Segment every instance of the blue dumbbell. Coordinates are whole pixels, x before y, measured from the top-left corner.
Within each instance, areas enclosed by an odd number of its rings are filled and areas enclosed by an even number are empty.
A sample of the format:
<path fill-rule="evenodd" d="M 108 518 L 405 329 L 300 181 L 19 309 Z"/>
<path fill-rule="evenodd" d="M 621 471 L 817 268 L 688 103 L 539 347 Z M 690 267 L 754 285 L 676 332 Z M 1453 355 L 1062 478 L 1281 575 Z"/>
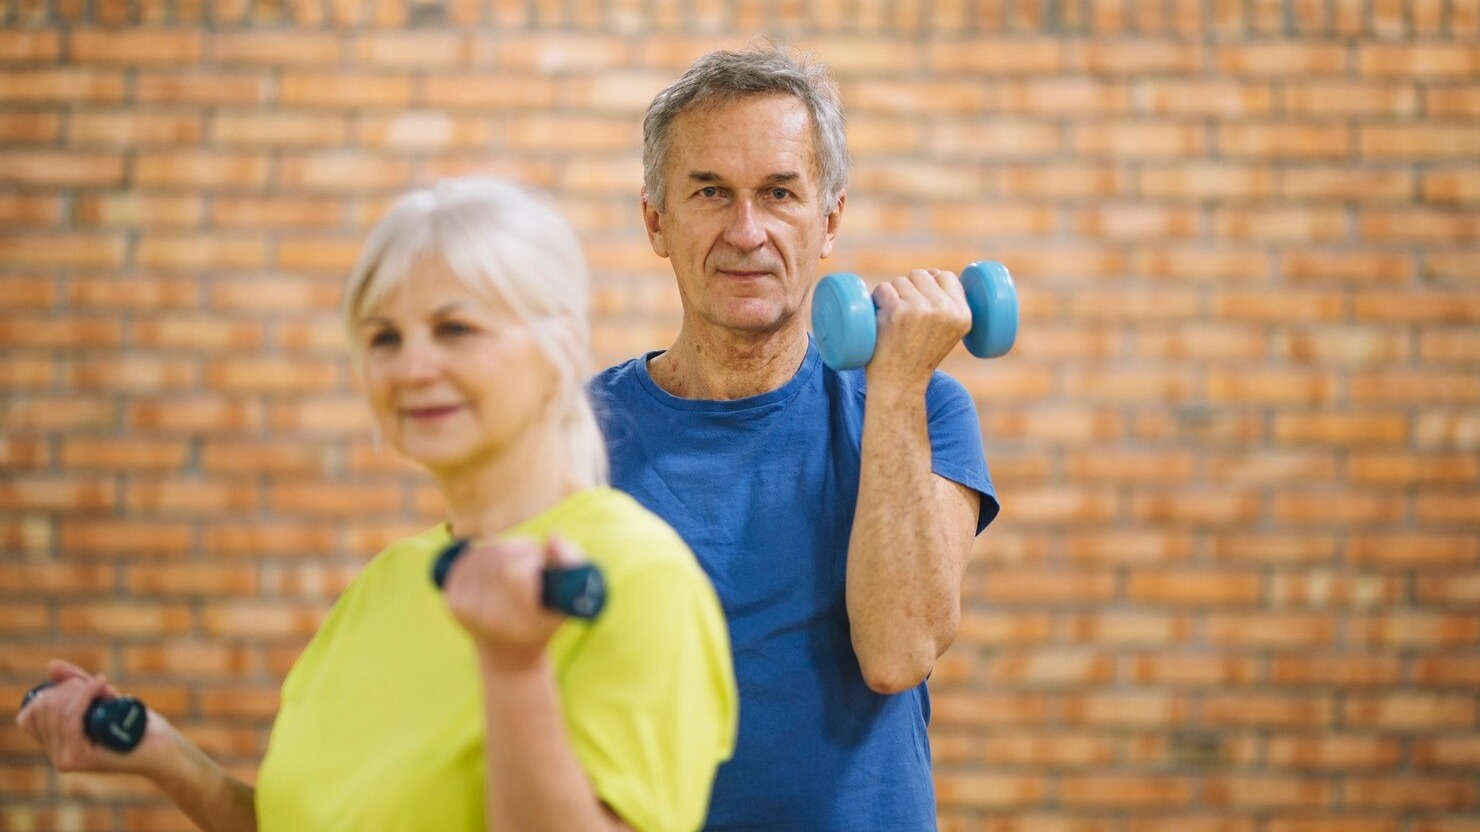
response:
<path fill-rule="evenodd" d="M 827 275 L 817 285 L 813 297 L 812 326 L 824 363 L 837 371 L 865 367 L 874 352 L 877 334 L 876 307 L 863 280 L 853 273 L 840 272 Z M 972 316 L 972 328 L 962 341 L 970 353 L 981 358 L 994 358 L 1006 354 L 1015 342 L 1018 326 L 1018 301 L 1010 273 L 1000 262 L 978 261 L 962 270 L 960 277 Z"/>
<path fill-rule="evenodd" d="M 606 595 L 604 577 L 596 565 L 587 563 L 567 568 L 545 568 L 542 573 L 541 602 L 544 607 L 579 619 L 594 620 L 605 606 Z M 447 576 L 456 560 L 466 551 L 469 541 L 459 538 L 444 548 L 433 565 L 431 575 L 433 582 L 439 589 L 443 587 Z"/>
<path fill-rule="evenodd" d="M 85 735 L 93 742 L 120 753 L 127 753 L 134 749 L 143 738 L 147 725 L 147 709 L 138 698 L 124 696 L 111 699 L 96 698 L 89 705 L 83 716 L 83 727 Z M 24 696 L 21 702 L 22 710 L 43 691 L 55 685 L 51 682 L 43 682 L 30 689 Z"/>

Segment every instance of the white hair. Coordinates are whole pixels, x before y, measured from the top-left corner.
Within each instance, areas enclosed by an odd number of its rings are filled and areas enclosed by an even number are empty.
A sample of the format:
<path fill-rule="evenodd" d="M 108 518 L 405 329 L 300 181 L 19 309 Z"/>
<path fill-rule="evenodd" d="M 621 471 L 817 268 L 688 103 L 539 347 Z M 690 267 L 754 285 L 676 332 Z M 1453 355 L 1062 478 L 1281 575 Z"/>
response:
<path fill-rule="evenodd" d="M 406 280 L 420 260 L 435 256 L 473 294 L 509 308 L 532 332 L 539 347 L 560 376 L 557 404 L 566 451 L 574 472 L 585 486 L 608 482 L 608 459 L 603 438 L 583 384 L 589 373 L 588 269 L 574 230 L 546 198 L 520 186 L 493 178 L 449 179 L 402 196 L 371 231 L 344 288 L 343 321 L 351 336 L 370 310 Z"/>

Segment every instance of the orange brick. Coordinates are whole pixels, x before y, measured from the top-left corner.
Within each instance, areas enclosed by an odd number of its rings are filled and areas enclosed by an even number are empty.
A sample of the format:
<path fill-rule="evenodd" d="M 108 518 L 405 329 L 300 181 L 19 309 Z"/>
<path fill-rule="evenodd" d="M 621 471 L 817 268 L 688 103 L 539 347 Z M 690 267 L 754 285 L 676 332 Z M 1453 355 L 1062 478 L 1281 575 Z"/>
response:
<path fill-rule="evenodd" d="M 1416 766 L 1426 769 L 1437 768 L 1464 768 L 1473 769 L 1480 765 L 1480 737 L 1470 736 L 1461 737 L 1444 737 L 1433 739 L 1423 739 L 1415 741 L 1413 755 Z"/>
<path fill-rule="evenodd" d="M 1060 781 L 1060 800 L 1065 806 L 1076 807 L 1157 809 L 1186 806 L 1192 798 L 1192 784 L 1188 779 L 1169 777 L 1139 777 L 1108 775 L 1068 776 Z"/>
<path fill-rule="evenodd" d="M 136 255 L 138 264 L 151 268 L 185 270 L 206 269 L 249 269 L 261 267 L 266 261 L 265 242 L 259 237 L 226 237 L 216 233 L 186 236 L 145 236 L 139 241 Z"/>
<path fill-rule="evenodd" d="M 1203 799 L 1213 806 L 1226 806 L 1243 810 L 1252 809 L 1318 808 L 1328 805 L 1334 792 L 1334 786 L 1318 780 L 1268 776 L 1215 777 L 1204 785 Z"/>
<path fill-rule="evenodd" d="M 117 499 L 117 487 L 111 478 L 70 476 L 64 477 L 22 475 L 12 477 L 0 482 L 0 509 L 27 511 L 96 511 L 114 507 Z"/>
<path fill-rule="evenodd" d="M 1325 414 L 1277 414 L 1273 426 L 1274 437 L 1282 442 L 1351 445 L 1393 444 L 1403 440 L 1406 435 L 1406 421 L 1402 416 Z"/>
<path fill-rule="evenodd" d="M 1246 686 L 1254 683 L 1258 675 L 1257 665 L 1250 659 L 1188 655 L 1137 656 L 1132 660 L 1130 674 L 1134 682 L 1145 684 L 1191 687 L 1215 687 Z"/>
<path fill-rule="evenodd" d="M 1405 505 L 1388 495 L 1351 493 L 1344 490 L 1325 493 L 1309 493 L 1281 494 L 1274 496 L 1270 503 L 1270 510 L 1273 517 L 1287 525 L 1318 524 L 1335 524 L 1360 527 L 1398 522 L 1405 513 Z"/>
<path fill-rule="evenodd" d="M 231 565 L 214 562 L 207 564 L 183 563 L 171 563 L 167 565 L 155 565 L 132 562 L 125 569 L 126 583 L 131 592 L 150 597 L 183 595 L 192 596 L 250 596 L 258 593 L 260 581 L 256 568 Z"/>
<path fill-rule="evenodd" d="M 1109 693 L 1067 697 L 1064 704 L 1064 718 L 1069 723 L 1122 728 L 1132 726 L 1153 727 L 1179 724 L 1185 720 L 1189 709 L 1187 699 L 1180 694 L 1148 693 Z"/>
<path fill-rule="evenodd" d="M 1274 93 L 1270 84 L 1254 84 L 1232 80 L 1197 81 L 1178 76 L 1177 80 L 1159 81 L 1151 80 L 1138 82 L 1136 92 L 1142 109 L 1158 116 L 1177 115 L 1243 117 L 1268 114 L 1274 109 Z"/>
<path fill-rule="evenodd" d="M 1055 651 L 1036 651 L 1027 653 L 999 654 L 987 661 L 983 676 L 990 684 L 1015 686 L 1045 686 L 1096 685 L 1106 683 L 1114 677 L 1114 663 L 1110 657 L 1076 652 L 1070 653 Z"/>
<path fill-rule="evenodd" d="M 349 47 L 349 53 L 356 65 L 402 69 L 442 69 L 468 66 L 472 56 L 472 45 L 468 36 L 450 31 L 429 31 L 425 32 L 377 32 L 358 35 Z"/>
<path fill-rule="evenodd" d="M 199 196 L 166 195 L 132 192 L 115 194 L 82 195 L 74 199 L 72 217 L 77 224 L 130 227 L 178 227 L 197 226 L 204 215 L 203 202 Z"/>
<path fill-rule="evenodd" d="M 141 103 L 219 105 L 239 105 L 262 104 L 268 102 L 272 81 L 267 74 L 216 72 L 156 73 L 141 71 L 135 82 L 135 97 Z"/>
<path fill-rule="evenodd" d="M 1319 729 L 1330 726 L 1334 710 L 1331 698 L 1324 696 L 1285 696 L 1269 694 L 1210 694 L 1204 699 L 1201 716 L 1206 725 L 1278 728 Z"/>
<path fill-rule="evenodd" d="M 94 186 L 119 185 L 123 183 L 124 169 L 123 157 L 117 154 L 39 151 L 0 151 L 0 182 L 9 185 Z"/>
<path fill-rule="evenodd" d="M 1424 92 L 1425 112 L 1438 117 L 1473 116 L 1480 113 L 1480 90 L 1470 86 L 1445 86 L 1428 87 Z"/>
<path fill-rule="evenodd" d="M 347 120 L 342 116 L 301 113 L 228 112 L 217 114 L 211 122 L 211 132 L 217 144 L 224 146 L 258 147 L 333 146 L 343 144 L 348 133 Z"/>
<path fill-rule="evenodd" d="M 1208 149 L 1205 133 L 1194 126 L 1178 122 L 1154 121 L 1127 121 L 1106 123 L 1087 123 L 1072 130 L 1069 144 L 1073 153 L 1094 156 L 1108 156 L 1120 159 L 1154 159 L 1160 157 L 1192 157 L 1204 155 Z"/>
<path fill-rule="evenodd" d="M 185 678 L 232 676 L 245 676 L 256 667 L 253 651 L 236 646 L 194 643 L 173 643 L 166 646 L 143 646 L 126 648 L 123 652 L 123 668 L 130 673 L 152 675 L 168 674 Z"/>
<path fill-rule="evenodd" d="M 61 132 L 62 117 L 54 113 L 15 112 L 0 112 L 0 136 L 6 144 L 53 144 Z"/>
<path fill-rule="evenodd" d="M 1457 79 L 1472 78 L 1476 72 L 1480 72 L 1480 51 L 1471 44 L 1428 42 L 1420 44 L 1396 43 L 1364 43 L 1357 48 L 1357 67 L 1363 75 L 1378 77 L 1395 77 L 1409 79 Z"/>
<path fill-rule="evenodd" d="M 250 601 L 243 600 L 205 606 L 202 616 L 203 631 L 207 636 L 258 639 L 300 638 L 313 635 L 327 611 L 316 608 L 278 602 Z"/>
<path fill-rule="evenodd" d="M 1261 595 L 1261 581 L 1259 575 L 1236 572 L 1162 571 L 1140 570 L 1129 576 L 1126 586 L 1126 598 L 1140 603 L 1210 606 L 1242 605 L 1257 602 Z"/>
<path fill-rule="evenodd" d="M 1053 620 L 1046 615 L 1023 613 L 986 613 L 966 610 L 962 613 L 957 636 L 959 642 L 972 644 L 995 645 L 1022 645 L 1046 642 L 1053 634 Z M 372 545 L 361 548 L 377 548 Z"/>
<path fill-rule="evenodd" d="M 1415 593 L 1419 602 L 1429 604 L 1447 604 L 1462 607 L 1480 605 L 1480 574 L 1471 574 L 1460 576 L 1419 576 L 1416 580 Z"/>
<path fill-rule="evenodd" d="M 1191 73 L 1204 59 L 1200 44 L 1165 38 L 1119 38 L 1115 39 L 1093 39 L 1074 42 L 1070 60 L 1072 64 L 1093 74 L 1128 74 L 1133 75 L 1167 73 Z"/>
<path fill-rule="evenodd" d="M 1048 735 L 1031 732 L 994 731 L 984 739 L 981 750 L 970 757 L 968 761 L 973 762 L 980 760 L 996 766 L 1069 766 L 1105 765 L 1112 763 L 1116 755 L 1114 744 L 1108 736 L 1083 733 L 1057 733 Z"/>
<path fill-rule="evenodd" d="M 333 388 L 339 385 L 339 372 L 335 362 L 310 360 L 298 358 L 245 358 L 211 359 L 205 367 L 205 380 L 208 387 L 231 393 L 258 392 L 307 392 Z"/>
<path fill-rule="evenodd" d="M 1420 778 L 1416 777 L 1400 779 L 1394 776 L 1371 778 L 1353 778 L 1346 783 L 1345 805 L 1355 809 L 1404 809 L 1461 810 L 1475 807 L 1476 789 L 1471 781 L 1460 779 Z"/>
<path fill-rule="evenodd" d="M 113 565 L 83 564 L 64 562 L 27 562 L 0 565 L 0 586 L 4 586 L 6 594 L 29 595 L 35 596 L 43 593 L 47 596 L 107 592 L 115 586 L 116 574 Z M 88 666 L 100 666 L 100 662 L 94 661 Z"/>
<path fill-rule="evenodd" d="M 314 399 L 302 398 L 291 403 L 277 403 L 272 406 L 269 416 L 270 423 L 275 430 L 314 435 L 350 435 L 367 436 L 371 428 L 369 410 L 360 396 L 344 396 L 340 397 Z"/>
<path fill-rule="evenodd" d="M 249 400 L 214 397 L 172 399 L 168 401 L 137 401 L 128 403 L 126 417 L 129 425 L 137 430 L 168 432 L 237 434 L 259 428 L 263 418 L 262 409 L 259 403 Z"/>
<path fill-rule="evenodd" d="M 938 719 L 943 727 L 1021 726 L 1043 724 L 1048 714 L 1048 701 L 1042 696 L 986 694 L 961 694 L 947 691 L 932 697 L 932 723 Z"/>
<path fill-rule="evenodd" d="M 320 74 L 300 73 L 289 71 L 280 78 L 279 95 L 283 104 L 298 107 L 404 107 L 412 102 L 410 78 L 385 75 L 357 75 L 349 73 Z"/>
<path fill-rule="evenodd" d="M 1349 69 L 1348 50 L 1341 45 L 1289 40 L 1226 45 L 1218 48 L 1214 57 L 1218 67 L 1225 73 L 1241 76 L 1269 76 L 1298 79 L 1314 75 L 1332 75 L 1344 73 Z"/>
<path fill-rule="evenodd" d="M 1305 769 L 1340 770 L 1387 768 L 1397 765 L 1402 760 L 1402 744 L 1395 739 L 1353 735 L 1335 735 L 1326 737 L 1283 736 L 1273 737 L 1268 741 L 1266 756 L 1272 766 Z"/>
<path fill-rule="evenodd" d="M 1277 656 L 1271 659 L 1269 670 L 1269 682 L 1278 685 L 1305 685 L 1322 686 L 1337 685 L 1345 688 L 1386 686 L 1399 683 L 1404 678 L 1401 659 L 1387 657 L 1296 655 L 1292 656 Z"/>
<path fill-rule="evenodd" d="M 124 78 L 122 72 L 65 67 L 30 71 L 0 71 L 0 102 L 48 103 L 58 101 L 74 103 L 118 103 L 124 99 Z"/>
<path fill-rule="evenodd" d="M 1303 163 L 1298 168 L 1284 172 L 1280 180 L 1280 196 L 1291 199 L 1334 199 L 1351 200 L 1365 203 L 1378 202 L 1385 203 L 1410 200 L 1415 180 L 1414 172 L 1404 169 L 1374 170 L 1348 165 L 1333 166 Z"/>
<path fill-rule="evenodd" d="M 184 441 L 148 440 L 134 438 L 113 440 L 97 438 L 78 437 L 64 440 L 61 445 L 60 460 L 64 467 L 75 470 L 107 470 L 160 471 L 180 468 L 188 457 L 188 449 Z"/>
<path fill-rule="evenodd" d="M 216 515 L 251 511 L 257 507 L 257 486 L 251 483 L 181 477 L 169 479 L 133 479 L 126 488 L 125 505 L 134 516 L 154 514 L 179 515 Z"/>
<path fill-rule="evenodd" d="M 218 440 L 203 442 L 200 452 L 201 471 L 214 473 L 295 475 L 325 471 L 329 464 L 329 451 L 316 445 L 298 445 L 283 441 Z"/>
<path fill-rule="evenodd" d="M 1253 199 L 1271 196 L 1274 186 L 1274 176 L 1268 167 L 1205 161 L 1191 161 L 1171 166 L 1151 164 L 1144 166 L 1137 180 L 1141 195 L 1158 198 L 1197 199 L 1234 198 Z"/>
<path fill-rule="evenodd" d="M 203 36 L 197 32 L 174 30 L 73 30 L 68 37 L 68 52 L 71 60 L 82 63 L 159 64 L 184 64 L 197 62 L 203 53 Z"/>
<path fill-rule="evenodd" d="M 128 636 L 132 637 L 183 634 L 191 628 L 192 613 L 187 605 L 130 603 L 70 602 L 61 605 L 59 623 L 61 631 L 68 634 Z"/>
<path fill-rule="evenodd" d="M 1099 614 L 1075 616 L 1067 622 L 1068 638 L 1074 642 L 1087 642 L 1109 645 L 1130 645 L 1145 646 L 1181 643 L 1186 641 L 1191 632 L 1187 617 L 1182 615 L 1108 612 Z"/>
<path fill-rule="evenodd" d="M 213 188 L 217 187 L 250 188 L 263 186 L 267 181 L 268 160 L 265 156 L 250 154 L 227 154 L 211 152 L 195 153 L 151 154 L 141 152 L 134 163 L 135 183 L 149 186 Z"/>
<path fill-rule="evenodd" d="M 211 687 L 202 689 L 198 697 L 200 712 L 206 716 L 240 718 L 255 717 L 270 720 L 280 708 L 279 693 L 276 688 L 265 690 L 239 689 Z M 312 620 L 312 614 L 301 613 L 294 616 L 302 622 Z M 269 622 L 263 621 L 257 622 L 258 627 L 262 627 Z M 213 611 L 207 609 L 205 617 L 210 618 Z M 231 618 L 223 618 L 219 623 L 225 624 Z M 239 609 L 238 616 L 242 616 L 247 610 Z M 260 608 L 257 612 L 266 613 L 266 608 Z M 224 635 L 228 631 L 222 631 L 217 635 Z"/>
<path fill-rule="evenodd" d="M 1420 93 L 1413 85 L 1341 81 L 1304 82 L 1295 81 L 1285 86 L 1281 96 L 1281 108 L 1284 112 L 1304 116 L 1324 117 L 1341 116 L 1410 117 L 1416 114 Z"/>
<path fill-rule="evenodd" d="M 1374 608 L 1398 603 L 1404 594 L 1403 584 L 1391 576 L 1325 572 L 1276 574 L 1270 590 L 1270 599 L 1281 607 L 1298 606 L 1349 608 Z"/>
<path fill-rule="evenodd" d="M 1331 643 L 1335 633 L 1335 623 L 1332 617 L 1325 615 L 1272 614 L 1258 615 L 1227 613 L 1210 614 L 1207 621 L 1207 638 L 1213 644 L 1231 646 L 1256 646 L 1289 648 L 1323 646 Z"/>
<path fill-rule="evenodd" d="M 56 31 L 38 30 L 10 30 L 0 33 L 0 61 L 27 62 L 48 62 L 56 59 L 60 53 L 60 37 Z"/>
<path fill-rule="evenodd" d="M 1348 637 L 1354 644 L 1374 644 L 1388 646 L 1421 647 L 1461 646 L 1471 644 L 1480 637 L 1480 616 L 1440 615 L 1424 613 L 1394 612 L 1389 614 L 1354 620 L 1349 623 Z"/>
<path fill-rule="evenodd" d="M 1046 791 L 1046 784 L 1039 778 L 1023 775 L 987 774 L 960 774 L 944 773 L 935 779 L 937 796 L 942 805 L 969 807 L 980 809 L 1006 809 L 1031 806 L 1041 800 Z"/>
<path fill-rule="evenodd" d="M 211 36 L 210 47 L 211 63 L 221 66 L 258 66 L 331 67 L 341 63 L 343 55 L 343 38 L 337 33 L 320 33 L 309 31 L 285 31 L 257 32 L 236 30 L 216 33 Z"/>
<path fill-rule="evenodd" d="M 1357 142 L 1358 151 L 1364 158 L 1414 160 L 1451 159 L 1458 160 L 1473 159 L 1473 148 L 1480 143 L 1480 128 L 1464 125 L 1431 124 L 1417 125 L 1364 125 L 1359 128 Z"/>
<path fill-rule="evenodd" d="M 0 222 L 16 225 L 56 226 L 61 216 L 61 202 L 57 197 L 48 195 L 16 194 L 0 194 Z M 0 131 L 5 126 L 0 123 Z"/>
<path fill-rule="evenodd" d="M 1480 563 L 1480 540 L 1468 536 L 1427 532 L 1407 534 L 1367 534 L 1354 538 L 1350 544 L 1349 557 L 1354 564 L 1412 568 L 1426 566 L 1452 566 Z"/>
<path fill-rule="evenodd" d="M 1347 129 L 1298 123 L 1246 123 L 1221 126 L 1217 131 L 1217 144 L 1222 152 L 1237 157 L 1327 159 L 1349 157 L 1352 149 Z"/>
<path fill-rule="evenodd" d="M 133 328 L 133 342 L 140 346 L 155 348 L 178 348 L 207 352 L 222 350 L 252 350 L 261 346 L 265 339 L 263 324 L 259 321 L 229 319 L 197 314 L 189 317 L 154 317 L 136 321 Z"/>
<path fill-rule="evenodd" d="M 263 557 L 290 556 L 294 557 L 321 556 L 336 550 L 333 529 L 324 523 L 271 520 L 229 523 L 212 523 L 205 528 L 202 539 L 202 546 L 211 553 L 234 556 Z"/>
<path fill-rule="evenodd" d="M 84 111 L 73 113 L 69 121 L 68 135 L 69 145 L 100 145 L 132 147 L 150 145 L 190 145 L 200 143 L 204 133 L 200 116 L 162 113 Z"/>
<path fill-rule="evenodd" d="M 1480 218 L 1462 213 L 1423 208 L 1413 209 L 1377 210 L 1363 211 L 1358 218 L 1359 231 L 1364 238 L 1377 241 L 1410 240 L 1436 243 L 1472 241 L 1480 237 Z"/>

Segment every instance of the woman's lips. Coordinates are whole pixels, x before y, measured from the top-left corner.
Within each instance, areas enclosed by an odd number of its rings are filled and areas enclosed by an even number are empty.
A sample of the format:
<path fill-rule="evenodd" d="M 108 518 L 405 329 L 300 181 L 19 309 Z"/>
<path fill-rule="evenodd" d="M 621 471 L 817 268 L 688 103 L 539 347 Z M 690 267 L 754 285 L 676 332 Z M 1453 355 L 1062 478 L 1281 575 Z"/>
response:
<path fill-rule="evenodd" d="M 457 412 L 462 406 L 458 404 L 403 408 L 401 412 L 406 418 L 422 420 L 431 420 L 445 417 Z"/>

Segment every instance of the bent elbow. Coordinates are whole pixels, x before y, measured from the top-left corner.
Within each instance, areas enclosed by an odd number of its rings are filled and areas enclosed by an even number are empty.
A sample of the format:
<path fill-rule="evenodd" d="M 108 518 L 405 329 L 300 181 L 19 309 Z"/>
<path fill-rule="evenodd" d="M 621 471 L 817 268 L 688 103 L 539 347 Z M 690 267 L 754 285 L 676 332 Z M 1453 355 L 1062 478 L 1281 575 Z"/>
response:
<path fill-rule="evenodd" d="M 873 692 L 884 695 L 892 695 L 912 689 L 920 684 L 926 679 L 933 668 L 934 650 L 919 653 L 916 657 L 901 656 L 890 660 L 866 660 L 860 655 L 860 667 L 865 683 Z"/>

